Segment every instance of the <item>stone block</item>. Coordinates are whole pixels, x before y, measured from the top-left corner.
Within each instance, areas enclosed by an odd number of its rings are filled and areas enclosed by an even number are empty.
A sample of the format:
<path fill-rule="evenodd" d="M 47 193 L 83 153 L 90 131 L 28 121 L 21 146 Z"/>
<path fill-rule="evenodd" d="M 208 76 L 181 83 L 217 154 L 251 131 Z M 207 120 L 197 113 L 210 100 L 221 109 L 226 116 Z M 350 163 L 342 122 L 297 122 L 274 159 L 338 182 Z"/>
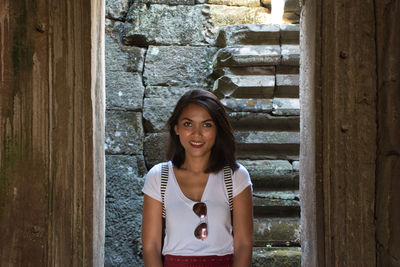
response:
<path fill-rule="evenodd" d="M 272 267 L 278 267 L 287 266 L 294 267 L 301 266 L 301 247 L 289 247 L 285 248 L 269 247 L 253 247 L 252 267 L 266 267 L 264 266 Z"/>
<path fill-rule="evenodd" d="M 268 245 L 279 246 L 300 246 L 300 222 L 299 218 L 254 218 L 254 246 L 264 246 Z"/>
<path fill-rule="evenodd" d="M 234 129 L 240 131 L 246 130 L 281 131 L 299 131 L 299 117 L 289 116 L 290 117 L 280 116 L 274 116 L 270 114 L 266 113 L 242 112 L 227 112 L 231 123 Z"/>
<path fill-rule="evenodd" d="M 275 131 L 277 132 L 271 131 L 238 131 L 234 133 L 238 144 L 299 144 L 300 140 L 299 132 L 285 132 Z"/>
<path fill-rule="evenodd" d="M 123 29 L 124 22 L 117 20 L 110 19 L 106 18 L 105 21 L 105 29 L 106 37 L 105 35 L 106 40 L 105 41 L 107 46 L 107 38 L 110 37 L 114 38 L 115 41 L 118 41 L 120 38 L 120 31 L 122 27 Z"/>
<path fill-rule="evenodd" d="M 249 46 L 237 47 L 228 47 L 220 49 L 216 54 L 214 58 L 214 68 L 218 69 L 219 68 L 224 67 L 251 66 L 274 65 L 280 64 L 281 60 L 281 50 L 279 45 L 265 45 L 253 46 L 247 45 Z"/>
<path fill-rule="evenodd" d="M 298 209 L 300 205 L 299 200 L 299 194 L 298 190 L 286 190 L 280 191 L 268 190 L 264 191 L 260 190 L 255 190 L 253 193 L 253 203 L 254 207 L 274 207 L 287 208 Z"/>
<path fill-rule="evenodd" d="M 105 52 L 106 72 L 113 71 L 138 72 L 142 72 L 144 59 L 145 49 L 136 47 L 129 47 L 121 44 L 116 40 L 107 34 L 105 36 Z"/>
<path fill-rule="evenodd" d="M 225 67 L 214 69 L 214 70 L 213 74 L 219 77 L 221 76 L 236 75 L 240 76 L 249 75 L 275 75 L 275 66 L 247 66 L 243 67 Z"/>
<path fill-rule="evenodd" d="M 212 58 L 215 53 L 215 48 L 203 47 L 177 46 L 162 46 L 158 47 L 154 46 L 150 46 L 147 54 L 145 66 L 144 77 L 146 85 L 151 85 L 174 86 L 200 88 L 209 87 L 213 81 L 211 77 L 212 69 Z"/>
<path fill-rule="evenodd" d="M 281 45 L 282 63 L 284 65 L 290 65 L 299 66 L 300 52 L 300 50 L 299 45 Z"/>
<path fill-rule="evenodd" d="M 178 99 L 164 98 L 144 98 L 144 106 L 143 117 L 145 121 L 144 123 L 146 132 L 157 132 L 166 131 L 167 129 L 166 125 L 167 121 L 171 114 Z"/>
<path fill-rule="evenodd" d="M 231 25 L 252 24 L 266 24 L 270 15 L 267 8 L 261 7 L 232 6 L 220 5 L 208 5 L 209 9 L 209 17 L 206 19 L 210 19 L 211 25 L 216 29 L 227 26 Z M 207 29 L 210 31 L 211 29 Z"/>
<path fill-rule="evenodd" d="M 125 44 L 130 45 L 142 46 L 155 45 L 205 45 L 207 43 L 204 31 L 204 23 L 202 11 L 204 6 L 193 6 L 181 5 L 175 6 L 155 5 L 140 4 L 132 4 L 126 18 L 127 22 L 125 24 L 123 32 L 123 39 Z"/>
<path fill-rule="evenodd" d="M 275 85 L 275 76 L 247 75 L 249 76 L 235 76 L 225 76 L 221 77 L 215 81 L 213 91 L 217 96 L 221 98 L 225 97 L 244 98 L 272 98 L 273 96 Z"/>
<path fill-rule="evenodd" d="M 284 24 L 280 26 L 280 34 L 281 44 L 299 44 L 299 36 L 300 28 L 298 24 Z"/>
<path fill-rule="evenodd" d="M 222 98 L 221 102 L 227 110 L 227 111 L 242 112 L 259 112 L 264 113 L 273 111 L 272 110 L 272 101 L 269 99 L 242 99 L 226 98 Z"/>
<path fill-rule="evenodd" d="M 300 106 L 299 99 L 295 98 L 275 98 L 271 101 L 273 102 L 272 106 L 273 106 L 272 114 L 274 115 L 281 116 L 300 116 Z"/>
<path fill-rule="evenodd" d="M 273 96 L 280 98 L 298 98 L 299 96 L 299 75 L 297 74 L 277 74 L 276 77 L 276 88 L 275 95 Z"/>
<path fill-rule="evenodd" d="M 237 142 L 237 155 L 239 159 L 250 159 L 254 160 L 259 159 L 271 159 L 294 160 L 298 160 L 299 156 L 299 132 L 267 131 L 237 131 L 235 135 Z"/>
<path fill-rule="evenodd" d="M 106 155 L 106 218 L 105 241 L 105 266 L 133 266 L 142 265 L 141 252 L 141 234 L 142 205 L 143 199 L 141 191 L 144 183 L 143 177 L 146 173 L 146 169 L 144 165 L 144 159 L 142 155 L 135 156 L 123 155 Z"/>
<path fill-rule="evenodd" d="M 132 3 L 135 4 L 157 4 L 174 5 L 193 5 L 195 4 L 195 0 L 132 0 Z"/>
<path fill-rule="evenodd" d="M 176 102 L 174 102 L 175 98 L 177 100 L 187 91 L 192 89 L 194 88 L 187 87 L 189 88 L 179 87 L 174 87 L 154 86 L 147 86 L 145 90 L 145 97 L 148 98 L 163 98 L 167 104 L 167 102 L 170 104 L 175 106 Z M 205 88 L 200 88 L 203 89 L 207 89 Z M 173 100 L 172 102 L 171 99 Z"/>
<path fill-rule="evenodd" d="M 128 110 L 135 111 L 142 110 L 143 104 L 144 88 L 141 75 L 137 73 L 126 72 L 120 71 L 117 72 L 113 71 L 107 71 L 106 74 L 106 108 L 109 109 Z"/>
<path fill-rule="evenodd" d="M 300 168 L 299 163 L 299 161 L 294 161 L 292 162 L 293 170 L 296 171 L 298 174 L 299 171 L 299 166 Z"/>
<path fill-rule="evenodd" d="M 166 133 L 154 133 L 146 135 L 144 143 L 144 153 L 146 165 L 149 170 L 150 168 L 158 163 L 166 161 L 166 157 L 165 154 L 167 147 L 168 135 L 170 134 Z"/>
<path fill-rule="evenodd" d="M 254 45 L 279 44 L 280 34 L 280 29 L 278 25 L 252 24 L 246 25 L 233 25 L 220 28 L 217 36 L 216 45 L 220 47 L 223 47 L 239 45 Z"/>
<path fill-rule="evenodd" d="M 247 168 L 254 186 L 258 188 L 298 188 L 298 173 L 293 170 L 292 166 L 289 161 L 285 160 L 240 160 L 240 163 Z"/>
<path fill-rule="evenodd" d="M 127 13 L 129 5 L 129 0 L 106 0 L 105 3 L 105 9 L 106 17 L 109 18 L 113 19 L 122 20 L 124 19 Z"/>
<path fill-rule="evenodd" d="M 105 136 L 105 148 L 106 154 L 116 154 L 135 155 L 139 155 L 143 154 L 143 147 L 144 133 L 142 123 L 142 114 L 139 112 L 117 111 L 106 111 L 106 122 L 105 127 L 106 131 Z"/>
<path fill-rule="evenodd" d="M 196 0 L 196 3 L 199 4 L 211 4 L 216 5 L 235 6 L 240 6 L 255 7 L 259 7 L 260 5 L 260 1 L 258 0 Z"/>

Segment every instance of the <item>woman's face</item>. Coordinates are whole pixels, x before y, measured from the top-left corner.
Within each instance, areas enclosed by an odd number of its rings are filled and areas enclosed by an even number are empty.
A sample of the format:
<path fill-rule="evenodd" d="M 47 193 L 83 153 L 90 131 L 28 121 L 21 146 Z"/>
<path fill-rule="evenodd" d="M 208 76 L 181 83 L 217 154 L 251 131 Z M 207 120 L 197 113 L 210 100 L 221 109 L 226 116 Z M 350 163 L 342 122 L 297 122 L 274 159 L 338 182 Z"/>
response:
<path fill-rule="evenodd" d="M 178 119 L 177 125 L 174 126 L 175 133 L 179 136 L 180 141 L 185 150 L 186 157 L 205 157 L 210 158 L 211 150 L 215 142 L 217 131 L 215 123 L 206 109 L 199 105 L 195 104 L 190 104 L 184 108 Z"/>

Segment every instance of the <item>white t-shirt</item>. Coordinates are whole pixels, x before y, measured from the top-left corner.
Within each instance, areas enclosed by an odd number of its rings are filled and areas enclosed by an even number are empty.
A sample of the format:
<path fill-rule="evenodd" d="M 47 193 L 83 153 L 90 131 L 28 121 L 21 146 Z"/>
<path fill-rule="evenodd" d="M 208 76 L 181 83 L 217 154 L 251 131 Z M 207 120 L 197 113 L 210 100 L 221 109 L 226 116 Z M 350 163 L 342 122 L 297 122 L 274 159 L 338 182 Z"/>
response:
<path fill-rule="evenodd" d="M 165 194 L 166 224 L 166 232 L 162 254 L 189 256 L 224 255 L 233 253 L 233 240 L 229 204 L 227 192 L 223 177 L 223 169 L 217 173 L 210 173 L 208 180 L 201 199 L 207 206 L 207 215 L 205 219 L 208 226 L 208 237 L 204 240 L 197 239 L 194 235 L 194 230 L 204 219 L 201 220 L 192 210 L 193 206 L 196 202 L 191 200 L 184 195 L 180 188 L 173 171 L 173 163 L 168 161 L 169 173 L 167 188 Z M 161 176 L 161 170 L 162 162 L 151 168 L 146 176 L 145 184 L 142 191 L 147 195 L 161 202 L 162 202 L 160 190 Z M 243 166 L 239 164 L 239 169 L 234 172 L 232 176 L 233 190 L 233 198 L 247 187 L 252 185 L 248 172 Z"/>

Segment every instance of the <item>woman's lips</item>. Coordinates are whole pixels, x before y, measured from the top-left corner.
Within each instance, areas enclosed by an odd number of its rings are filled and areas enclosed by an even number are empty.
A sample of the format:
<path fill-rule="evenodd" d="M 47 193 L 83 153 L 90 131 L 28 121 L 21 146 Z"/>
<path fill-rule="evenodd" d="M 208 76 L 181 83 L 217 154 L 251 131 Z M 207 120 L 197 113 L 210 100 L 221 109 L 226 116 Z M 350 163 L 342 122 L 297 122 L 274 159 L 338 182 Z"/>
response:
<path fill-rule="evenodd" d="M 199 148 L 203 146 L 204 144 L 204 142 L 190 141 L 190 143 L 189 141 L 190 145 L 196 148 Z"/>

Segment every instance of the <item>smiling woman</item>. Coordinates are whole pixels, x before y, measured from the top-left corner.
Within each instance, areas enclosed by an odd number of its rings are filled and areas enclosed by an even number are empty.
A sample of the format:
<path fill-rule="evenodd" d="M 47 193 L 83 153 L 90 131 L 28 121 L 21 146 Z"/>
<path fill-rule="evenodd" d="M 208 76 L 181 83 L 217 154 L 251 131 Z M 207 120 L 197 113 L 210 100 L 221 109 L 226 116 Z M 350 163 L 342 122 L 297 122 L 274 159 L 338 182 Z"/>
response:
<path fill-rule="evenodd" d="M 236 162 L 235 155 L 235 141 L 231 127 L 224 109 L 221 103 L 215 95 L 205 90 L 191 90 L 184 94 L 178 102 L 168 122 L 170 137 L 168 155 L 169 162 L 156 165 L 147 174 L 143 191 L 145 195 L 144 200 L 142 231 L 144 261 L 146 266 L 163 266 L 161 255 L 164 255 L 164 266 L 250 266 L 251 261 L 253 237 L 252 194 L 252 186 L 248 172 L 244 167 Z M 162 217 L 165 217 L 165 231 L 164 246 L 161 245 L 162 233 Z M 230 183 L 226 180 L 230 177 Z M 233 209 L 230 208 L 233 201 Z"/>

